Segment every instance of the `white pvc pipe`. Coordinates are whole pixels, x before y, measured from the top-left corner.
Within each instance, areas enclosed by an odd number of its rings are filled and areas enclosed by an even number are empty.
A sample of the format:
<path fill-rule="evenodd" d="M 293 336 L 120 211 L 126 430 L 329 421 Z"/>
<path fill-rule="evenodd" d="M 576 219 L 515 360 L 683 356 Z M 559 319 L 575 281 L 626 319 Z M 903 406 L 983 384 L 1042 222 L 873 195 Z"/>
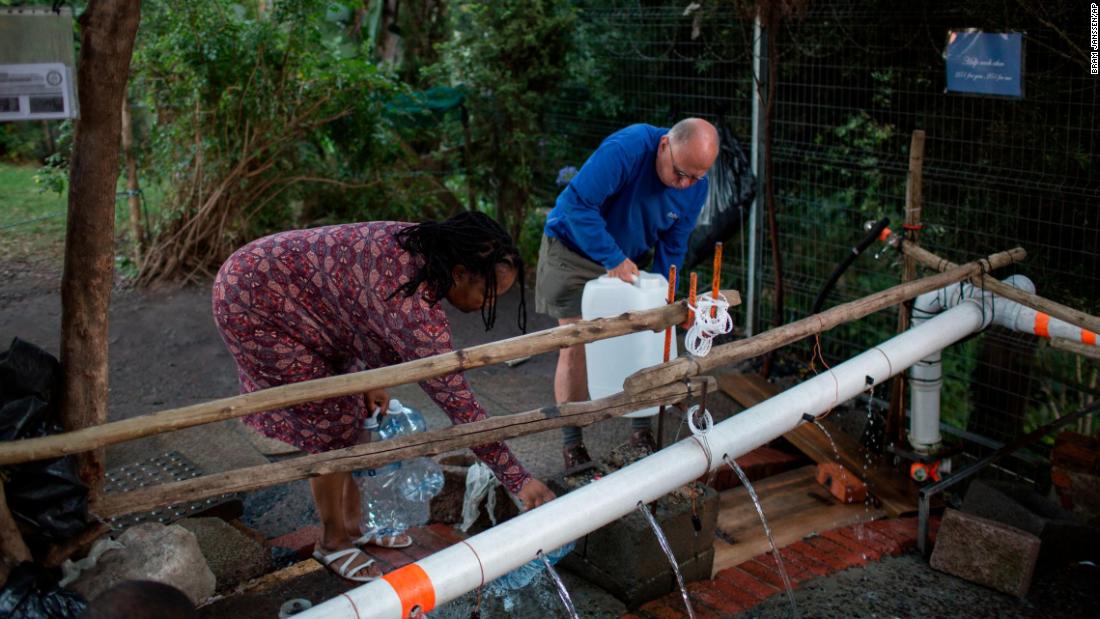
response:
<path fill-rule="evenodd" d="M 947 287 L 921 295 L 915 300 L 912 312 L 911 324 L 915 327 L 925 322 L 930 317 L 967 299 L 982 302 L 988 311 L 983 314 L 983 328 L 991 323 L 1019 332 L 1030 333 L 1044 337 L 1059 337 L 1095 346 L 1097 342 L 1096 334 L 968 284 L 961 284 Z M 909 443 L 919 453 L 935 453 L 941 445 L 940 422 L 942 375 L 941 350 L 936 350 L 921 360 L 910 369 L 910 414 Z M 1002 282 L 1030 293 L 1035 293 L 1035 286 L 1030 279 L 1022 275 L 1013 275 Z"/>
<path fill-rule="evenodd" d="M 847 361 L 716 425 L 705 435 L 711 455 L 695 437 L 689 437 L 631 465 L 488 530 L 326 602 L 300 615 L 304 619 L 356 617 L 362 619 L 405 618 L 416 605 L 425 612 L 452 600 L 534 559 L 539 550 L 551 551 L 634 511 L 640 502 L 649 503 L 721 465 L 723 456 L 737 458 L 802 424 L 802 414 L 818 415 L 868 389 L 867 377 L 878 385 L 933 352 L 943 349 L 982 327 L 988 312 L 983 311 L 980 300 L 964 299 L 955 307 Z"/>

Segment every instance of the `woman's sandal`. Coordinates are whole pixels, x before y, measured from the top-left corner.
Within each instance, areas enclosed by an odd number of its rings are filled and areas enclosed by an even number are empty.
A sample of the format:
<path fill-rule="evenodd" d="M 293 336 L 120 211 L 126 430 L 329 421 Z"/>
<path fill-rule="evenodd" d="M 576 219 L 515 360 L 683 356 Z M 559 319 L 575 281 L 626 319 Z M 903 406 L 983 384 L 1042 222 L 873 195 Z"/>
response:
<path fill-rule="evenodd" d="M 379 547 L 396 549 L 410 547 L 413 542 L 412 538 L 406 533 L 398 533 L 388 534 L 383 531 L 377 530 L 370 530 L 365 533 L 354 541 L 353 544 L 359 547 L 370 545 Z"/>
<path fill-rule="evenodd" d="M 316 549 L 313 553 L 313 557 L 325 567 L 346 580 L 358 583 L 366 583 L 376 580 L 378 576 L 361 575 L 360 571 L 367 570 L 375 563 L 374 559 L 369 557 L 361 549 L 353 547 L 336 551 L 326 554 L 320 549 Z M 368 559 L 361 564 L 353 566 L 357 555 L 362 555 Z M 346 557 L 348 558 L 338 565 L 336 563 Z"/>

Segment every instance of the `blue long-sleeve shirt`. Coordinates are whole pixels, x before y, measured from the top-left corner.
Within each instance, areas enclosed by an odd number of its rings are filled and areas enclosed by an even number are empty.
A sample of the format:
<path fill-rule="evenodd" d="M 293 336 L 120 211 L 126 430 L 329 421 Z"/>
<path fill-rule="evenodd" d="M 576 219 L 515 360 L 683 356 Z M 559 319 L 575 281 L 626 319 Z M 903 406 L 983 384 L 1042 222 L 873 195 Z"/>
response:
<path fill-rule="evenodd" d="M 645 124 L 636 124 L 627 127 L 606 138 L 560 195 L 548 216 L 544 231 L 547 236 L 557 238 L 573 250 L 610 270 L 629 258 L 636 262 L 648 249 L 655 249 L 651 272 L 667 276 L 669 265 L 682 266 L 688 239 L 707 196 L 707 179 L 702 180 L 685 189 L 672 188 L 663 184 L 656 173 L 656 158 L 661 138 L 668 130 Z"/>

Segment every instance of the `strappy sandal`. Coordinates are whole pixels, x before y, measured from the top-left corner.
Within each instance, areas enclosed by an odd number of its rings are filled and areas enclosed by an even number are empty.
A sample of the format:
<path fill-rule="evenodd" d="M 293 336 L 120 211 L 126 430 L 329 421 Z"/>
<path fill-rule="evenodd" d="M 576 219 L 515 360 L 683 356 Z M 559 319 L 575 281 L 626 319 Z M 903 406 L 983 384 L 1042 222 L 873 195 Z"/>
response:
<path fill-rule="evenodd" d="M 312 556 L 325 567 L 339 576 L 347 580 L 358 583 L 367 583 L 376 580 L 376 576 L 360 574 L 363 570 L 368 569 L 376 562 L 359 548 L 354 547 L 335 551 L 327 554 L 316 548 Z M 360 564 L 352 567 L 357 555 L 362 555 L 368 559 Z M 346 557 L 339 565 L 335 564 Z"/>
<path fill-rule="evenodd" d="M 374 529 L 368 531 L 354 541 L 353 544 L 359 547 L 370 545 L 385 548 L 397 549 L 411 546 L 413 542 L 412 538 L 406 533 L 387 533 L 383 530 Z"/>

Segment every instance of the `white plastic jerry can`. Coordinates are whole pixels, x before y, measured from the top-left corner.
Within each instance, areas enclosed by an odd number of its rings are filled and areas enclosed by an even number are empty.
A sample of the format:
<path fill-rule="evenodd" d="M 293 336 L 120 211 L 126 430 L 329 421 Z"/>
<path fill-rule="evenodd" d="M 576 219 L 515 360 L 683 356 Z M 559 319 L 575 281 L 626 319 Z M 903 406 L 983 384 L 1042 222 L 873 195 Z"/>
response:
<path fill-rule="evenodd" d="M 591 399 L 602 398 L 622 391 L 625 378 L 637 371 L 663 362 L 664 332 L 643 331 L 585 344 L 586 361 L 589 392 Z M 666 304 L 668 283 L 664 276 L 641 272 L 634 285 L 606 275 L 585 283 L 582 298 L 582 316 L 584 320 L 617 316 L 625 312 L 652 309 Z M 627 413 L 625 417 L 642 417 L 656 415 L 659 409 L 651 407 Z M 669 359 L 677 357 L 676 340 L 673 336 Z"/>

